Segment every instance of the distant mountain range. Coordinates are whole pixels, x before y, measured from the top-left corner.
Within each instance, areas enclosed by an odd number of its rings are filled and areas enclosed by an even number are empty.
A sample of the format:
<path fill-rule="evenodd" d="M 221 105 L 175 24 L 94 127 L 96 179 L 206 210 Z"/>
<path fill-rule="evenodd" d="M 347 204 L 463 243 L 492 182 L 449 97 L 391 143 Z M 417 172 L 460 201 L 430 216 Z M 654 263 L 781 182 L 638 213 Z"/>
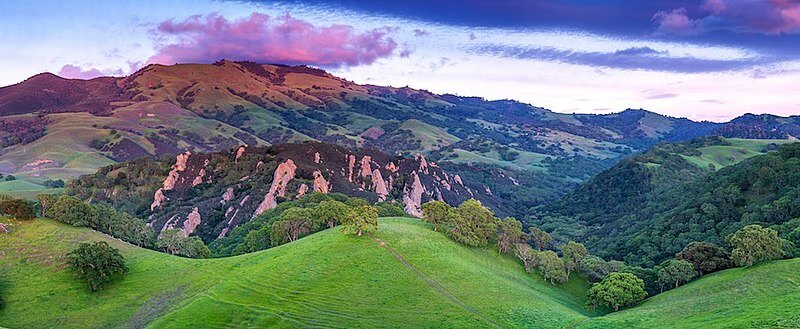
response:
<path fill-rule="evenodd" d="M 768 115 L 747 115 L 726 123 L 696 122 L 686 119 L 669 117 L 642 110 L 629 110 L 610 115 L 562 114 L 511 100 L 488 101 L 482 98 L 435 94 L 422 90 L 355 84 L 318 69 L 302 66 L 263 65 L 250 62 L 223 61 L 211 64 L 150 65 L 127 77 L 72 80 L 45 73 L 0 90 L 0 172 L 39 183 L 48 178 L 73 178 L 94 172 L 100 167 L 145 156 L 224 151 L 243 145 L 260 146 L 316 141 L 349 148 L 372 147 L 386 154 L 423 155 L 452 174 L 458 174 L 488 195 L 507 203 L 502 206 L 514 213 L 556 198 L 569 188 L 616 163 L 619 159 L 664 141 L 681 141 L 709 135 L 749 138 L 788 139 L 800 135 L 800 117 L 785 118 Z"/>

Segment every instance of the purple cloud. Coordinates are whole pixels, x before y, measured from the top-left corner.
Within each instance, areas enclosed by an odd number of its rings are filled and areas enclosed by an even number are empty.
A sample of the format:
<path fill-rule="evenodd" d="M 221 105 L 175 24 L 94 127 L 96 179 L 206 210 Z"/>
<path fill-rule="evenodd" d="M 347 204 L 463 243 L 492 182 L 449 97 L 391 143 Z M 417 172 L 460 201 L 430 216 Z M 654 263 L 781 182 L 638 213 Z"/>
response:
<path fill-rule="evenodd" d="M 420 29 L 414 29 L 413 32 L 416 37 L 421 37 L 430 35 L 430 33 L 428 31 Z"/>
<path fill-rule="evenodd" d="M 372 63 L 378 59 L 392 56 L 399 45 L 388 35 L 395 32 L 396 28 L 387 27 L 359 33 L 352 26 L 344 25 L 335 25 L 320 27 L 288 15 L 274 19 L 265 14 L 253 13 L 247 18 L 231 21 L 215 13 L 205 16 L 193 16 L 181 22 L 164 21 L 153 31 L 158 38 L 168 37 L 177 41 L 159 47 L 157 54 L 148 59 L 147 63 L 171 64 L 181 62 L 210 63 L 221 59 L 244 60 L 259 62 L 294 64 L 307 64 L 325 67 L 353 66 Z"/>
<path fill-rule="evenodd" d="M 109 76 L 114 75 L 118 76 L 122 74 L 121 70 L 116 70 L 112 72 L 105 72 L 95 68 L 82 68 L 78 66 L 67 64 L 62 67 L 57 74 L 59 76 L 70 79 L 91 79 L 104 76 Z"/>
<path fill-rule="evenodd" d="M 500 45 L 489 45 L 472 49 L 475 52 L 505 57 L 565 63 L 597 67 L 636 70 L 688 73 L 712 72 L 741 70 L 763 63 L 752 60 L 727 60 L 705 59 L 690 57 L 672 57 L 665 51 L 660 51 L 647 47 L 638 47 L 623 49 L 611 52 L 589 52 L 573 51 L 550 48 L 531 48 Z M 761 62 L 767 59 L 760 59 Z"/>
<path fill-rule="evenodd" d="M 700 15 L 696 18 L 691 18 L 686 8 L 682 7 L 677 9 L 660 11 L 655 14 L 652 19 L 657 26 L 658 32 L 670 34 L 687 35 L 696 35 L 710 31 L 719 30 L 726 30 L 738 33 L 758 33 L 768 35 L 795 34 L 800 32 L 800 1 L 794 0 L 766 0 L 762 1 L 744 0 L 704 0 L 699 11 Z"/>

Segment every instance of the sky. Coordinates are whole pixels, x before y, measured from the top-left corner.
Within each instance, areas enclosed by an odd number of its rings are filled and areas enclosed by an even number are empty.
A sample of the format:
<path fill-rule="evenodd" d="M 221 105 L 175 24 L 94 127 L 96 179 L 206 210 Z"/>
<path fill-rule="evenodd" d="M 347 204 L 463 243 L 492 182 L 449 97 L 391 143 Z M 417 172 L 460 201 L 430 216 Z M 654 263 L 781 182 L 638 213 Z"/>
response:
<path fill-rule="evenodd" d="M 355 1 L 351 0 L 243 1 L 204 0 L 190 1 L 28 1 L 7 0 L 0 2 L 0 86 L 14 84 L 40 72 L 52 72 L 71 79 L 129 75 L 147 64 L 210 63 L 222 59 L 315 66 L 357 83 L 419 88 L 434 92 L 498 99 L 512 99 L 564 113 L 610 113 L 632 108 L 696 120 L 725 121 L 746 113 L 788 115 L 800 114 L 800 0 L 565 0 Z"/>

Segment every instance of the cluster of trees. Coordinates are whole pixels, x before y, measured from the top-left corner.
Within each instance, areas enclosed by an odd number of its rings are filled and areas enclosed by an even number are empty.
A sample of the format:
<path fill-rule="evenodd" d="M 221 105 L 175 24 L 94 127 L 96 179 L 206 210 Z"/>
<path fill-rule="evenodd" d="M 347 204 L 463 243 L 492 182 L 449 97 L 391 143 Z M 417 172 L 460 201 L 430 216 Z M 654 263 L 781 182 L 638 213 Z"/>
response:
<path fill-rule="evenodd" d="M 193 236 L 186 237 L 182 231 L 177 229 L 170 229 L 162 232 L 158 237 L 155 244 L 155 247 L 160 250 L 174 255 L 178 255 L 191 258 L 209 258 L 213 255 L 208 247 L 199 237 Z"/>
<path fill-rule="evenodd" d="M 193 258 L 211 258 L 211 252 L 207 245 L 199 238 L 195 236 L 186 237 L 181 230 L 166 230 L 158 235 L 144 220 L 102 204 L 89 204 L 73 196 L 67 195 L 56 196 L 52 195 L 38 195 L 38 201 L 43 216 L 75 226 L 88 227 L 115 237 L 127 242 L 141 247 L 159 250 L 175 255 Z"/>
<path fill-rule="evenodd" d="M 13 217 L 19 220 L 30 220 L 36 218 L 35 206 L 26 200 L 13 198 L 7 195 L 0 195 L 0 214 L 1 214 Z"/>
<path fill-rule="evenodd" d="M 235 229 L 227 236 L 216 240 L 210 244 L 212 252 L 215 256 L 225 256 L 242 254 L 266 249 L 290 242 L 319 231 L 341 225 L 341 231 L 359 236 L 377 229 L 377 217 L 400 216 L 405 215 L 403 209 L 394 203 L 381 202 L 373 206 L 363 199 L 348 196 L 338 193 L 323 194 L 319 193 L 311 193 L 299 199 L 281 202 L 277 207 L 266 212 Z"/>
<path fill-rule="evenodd" d="M 573 242 L 563 246 L 563 258 L 551 250 L 546 250 L 551 244 L 553 240 L 548 233 L 536 228 L 530 228 L 529 233 L 524 232 L 522 223 L 513 217 L 502 219 L 497 218 L 491 211 L 476 200 L 470 199 L 456 207 L 452 207 L 442 201 L 432 201 L 422 205 L 423 220 L 432 224 L 435 231 L 442 231 L 456 241 L 469 246 L 478 247 L 496 243 L 499 253 L 513 253 L 522 260 L 525 268 L 529 272 L 538 269 L 544 278 L 553 284 L 567 281 L 570 273 L 576 269 L 578 263 L 589 253 L 583 245 Z M 535 246 L 535 251 L 531 246 Z"/>
<path fill-rule="evenodd" d="M 777 230 L 756 225 L 745 226 L 727 237 L 731 252 L 710 242 L 691 242 L 674 256 L 651 268 L 629 265 L 624 262 L 615 260 L 607 261 L 600 257 L 591 254 L 583 244 L 571 241 L 555 246 L 553 237 L 547 232 L 537 227 L 529 227 L 526 233 L 521 223 L 512 217 L 499 219 L 477 201 L 469 200 L 456 207 L 451 207 L 444 202 L 432 201 L 422 206 L 424 220 L 432 224 L 435 231 L 442 231 L 455 240 L 469 246 L 485 246 L 495 242 L 500 253 L 512 253 L 520 259 L 528 272 L 538 270 L 545 280 L 553 284 L 566 282 L 576 272 L 593 284 L 589 291 L 587 307 L 594 308 L 599 306 L 608 307 L 614 310 L 637 303 L 646 297 L 680 286 L 700 276 L 735 266 L 748 266 L 768 260 L 793 257 L 797 251 L 793 242 L 779 238 Z M 785 228 L 794 232 L 796 228 Z"/>
<path fill-rule="evenodd" d="M 125 212 L 118 211 L 111 207 L 101 204 L 89 204 L 73 196 L 65 195 L 58 196 L 42 194 L 37 197 L 42 216 L 75 226 L 88 227 L 115 237 L 140 247 L 153 248 L 155 243 L 155 234 L 152 228 L 143 220 L 132 216 Z"/>

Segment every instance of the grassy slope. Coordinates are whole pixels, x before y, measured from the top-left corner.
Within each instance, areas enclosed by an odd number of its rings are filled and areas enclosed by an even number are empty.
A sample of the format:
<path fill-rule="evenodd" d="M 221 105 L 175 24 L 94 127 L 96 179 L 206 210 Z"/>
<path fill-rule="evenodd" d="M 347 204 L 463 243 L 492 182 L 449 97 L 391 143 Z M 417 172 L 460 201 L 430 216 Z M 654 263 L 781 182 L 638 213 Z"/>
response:
<path fill-rule="evenodd" d="M 47 220 L 37 220 L 15 227 L 10 235 L 0 235 L 0 270 L 7 285 L 2 292 L 8 306 L 0 312 L 0 326 L 19 327 L 120 327 L 145 317 L 134 313 L 159 304 L 171 306 L 152 323 L 155 327 L 260 327 L 272 325 L 284 326 L 369 327 L 383 326 L 430 327 L 462 327 L 523 326 L 560 327 L 580 321 L 590 314 L 582 308 L 586 286 L 576 279 L 558 288 L 545 283 L 538 275 L 526 274 L 515 260 L 490 250 L 466 248 L 431 230 L 418 221 L 409 219 L 382 219 L 376 238 L 344 236 L 335 230 L 329 230 L 274 249 L 230 258 L 206 260 L 183 259 L 131 246 L 86 229 L 69 227 Z M 99 293 L 91 294 L 64 268 L 63 255 L 80 241 L 106 239 L 122 250 L 129 262 L 131 273 Z"/>
<path fill-rule="evenodd" d="M 718 169 L 738 163 L 744 160 L 755 156 L 764 154 L 766 147 L 770 144 L 782 144 L 790 141 L 787 140 L 767 140 L 745 139 L 725 139 L 731 144 L 724 146 L 711 146 L 699 148 L 702 154 L 699 156 L 689 156 L 681 155 L 689 162 L 701 168 L 708 168 L 709 164 L 713 164 L 717 170 Z"/>
<path fill-rule="evenodd" d="M 9 195 L 16 198 L 34 199 L 38 194 L 53 194 L 62 192 L 63 188 L 48 188 L 42 185 L 23 179 L 15 179 L 17 180 L 8 181 L 0 180 L 0 194 Z"/>
<path fill-rule="evenodd" d="M 674 290 L 656 296 L 631 309 L 583 322 L 580 328 L 626 328 L 630 327 L 645 328 L 800 328 L 800 315 L 797 311 L 800 307 L 800 258 L 766 263 L 749 268 L 738 268 L 712 274 Z"/>

